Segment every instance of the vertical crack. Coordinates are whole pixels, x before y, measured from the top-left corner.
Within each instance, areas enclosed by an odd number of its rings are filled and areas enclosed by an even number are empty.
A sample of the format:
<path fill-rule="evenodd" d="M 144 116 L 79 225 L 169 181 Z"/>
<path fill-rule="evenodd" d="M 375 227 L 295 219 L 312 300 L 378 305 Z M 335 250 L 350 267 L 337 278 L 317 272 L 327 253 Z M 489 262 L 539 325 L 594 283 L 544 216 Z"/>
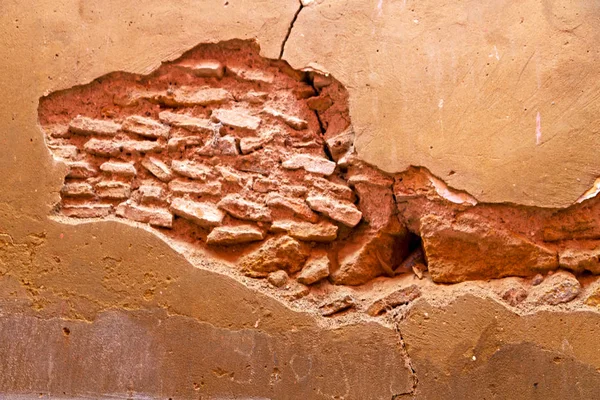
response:
<path fill-rule="evenodd" d="M 395 320 L 394 328 L 398 335 L 400 343 L 401 349 L 402 354 L 405 360 L 405 364 L 411 370 L 412 387 L 409 393 L 398 394 L 393 396 L 391 400 L 399 400 L 409 395 L 413 399 L 416 393 L 419 380 L 415 369 L 412 364 L 410 356 L 407 350 L 406 344 L 399 326 L 402 319 L 406 317 L 408 310 L 398 310 L 401 312 L 395 316 Z"/>
<path fill-rule="evenodd" d="M 295 13 L 289 26 L 286 35 L 283 40 L 280 51 L 279 58 L 280 59 L 282 59 L 284 53 L 285 47 L 286 44 L 291 34 L 291 32 L 296 21 L 301 11 L 304 7 L 304 6 L 300 0 L 299 2 L 299 7 Z"/>

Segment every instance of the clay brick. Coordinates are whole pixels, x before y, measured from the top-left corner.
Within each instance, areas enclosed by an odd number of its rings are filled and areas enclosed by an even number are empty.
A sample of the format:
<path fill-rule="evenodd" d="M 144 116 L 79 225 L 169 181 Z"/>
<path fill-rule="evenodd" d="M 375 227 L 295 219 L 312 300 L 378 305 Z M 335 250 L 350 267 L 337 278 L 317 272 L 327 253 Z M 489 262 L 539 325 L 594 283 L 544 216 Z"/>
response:
<path fill-rule="evenodd" d="M 92 197 L 95 195 L 94 191 L 92 187 L 89 183 L 85 182 L 69 182 L 64 184 L 64 185 L 61 189 L 61 195 L 67 197 Z"/>
<path fill-rule="evenodd" d="M 61 208 L 61 213 L 67 217 L 80 218 L 99 218 L 108 216 L 112 210 L 112 206 L 108 204 L 83 204 L 81 205 L 66 205 Z"/>
<path fill-rule="evenodd" d="M 161 142 L 157 141 L 148 141 L 144 140 L 140 141 L 132 140 L 123 140 L 116 143 L 126 152 L 146 153 L 151 153 L 160 152 L 166 148 L 165 144 Z"/>
<path fill-rule="evenodd" d="M 91 177 L 96 176 L 98 172 L 94 166 L 88 162 L 84 161 L 76 161 L 72 162 L 67 162 L 68 169 L 67 177 L 72 178 L 87 178 Z"/>
<path fill-rule="evenodd" d="M 309 207 L 304 200 L 284 197 L 277 193 L 272 193 L 267 194 L 266 204 L 271 207 L 278 207 L 286 209 L 291 211 L 297 216 L 308 221 L 315 222 L 319 218 Z"/>
<path fill-rule="evenodd" d="M 288 115 L 280 111 L 274 109 L 270 107 L 267 107 L 262 111 L 266 114 L 281 120 L 291 127 L 296 130 L 302 130 L 308 128 L 308 122 L 300 118 L 294 116 Z"/>
<path fill-rule="evenodd" d="M 161 123 L 152 119 L 134 115 L 125 119 L 122 124 L 122 128 L 124 131 L 151 138 L 157 138 L 161 137 L 168 138 L 169 134 L 169 127 L 164 125 Z"/>
<path fill-rule="evenodd" d="M 167 182 L 173 179 L 174 177 L 170 167 L 160 160 L 152 157 L 146 157 L 141 162 L 142 166 L 146 168 L 149 172 L 155 176 L 160 180 L 164 182 Z"/>
<path fill-rule="evenodd" d="M 211 227 L 221 225 L 225 214 L 214 205 L 215 204 L 204 202 L 197 202 L 180 198 L 174 198 L 171 203 L 170 210 L 176 215 L 191 221 L 203 227 Z"/>
<path fill-rule="evenodd" d="M 270 229 L 273 232 L 285 232 L 290 236 L 296 239 L 304 241 L 325 242 L 330 242 L 335 240 L 337 236 L 338 227 L 328 222 L 322 222 L 318 224 L 314 224 L 307 222 L 300 222 L 288 220 L 281 220 L 277 221 L 274 221 Z"/>
<path fill-rule="evenodd" d="M 320 212 L 326 215 L 330 218 L 350 227 L 356 226 L 362 218 L 362 214 L 353 203 L 339 200 L 325 196 L 309 196 L 306 201 L 313 210 Z"/>
<path fill-rule="evenodd" d="M 337 164 L 323 157 L 306 154 L 295 154 L 282 163 L 282 166 L 287 169 L 297 169 L 302 168 L 309 172 L 324 175 L 331 175 L 335 170 Z"/>
<path fill-rule="evenodd" d="M 323 178 L 310 175 L 306 175 L 304 180 L 311 185 L 316 189 L 323 194 L 329 194 L 342 200 L 354 201 L 355 197 L 353 190 L 349 187 L 342 184 L 336 183 Z"/>
<path fill-rule="evenodd" d="M 263 205 L 247 200 L 236 194 L 226 195 L 218 204 L 218 207 L 226 211 L 234 217 L 244 220 L 259 221 L 267 222 L 271 221 L 271 213 L 269 209 Z"/>
<path fill-rule="evenodd" d="M 95 155 L 108 157 L 111 156 L 116 156 L 121 154 L 121 149 L 120 145 L 116 142 L 109 140 L 105 140 L 93 138 L 88 141 L 84 144 L 84 149 L 87 153 Z"/>
<path fill-rule="evenodd" d="M 194 88 L 186 87 L 175 90 L 170 93 L 164 93 L 154 94 L 150 96 L 150 100 L 170 107 L 182 107 L 205 106 L 224 103 L 233 100 L 233 98 L 227 90 L 220 88 Z"/>
<path fill-rule="evenodd" d="M 109 161 L 100 165 L 100 170 L 104 172 L 110 173 L 115 175 L 119 175 L 129 177 L 135 176 L 137 172 L 134 165 L 130 163 L 126 162 Z"/>
<path fill-rule="evenodd" d="M 131 185 L 129 184 L 117 181 L 102 181 L 97 183 L 95 187 L 97 195 L 101 198 L 116 199 L 125 199 L 130 197 L 131 193 Z"/>
<path fill-rule="evenodd" d="M 155 201 L 159 201 L 164 200 L 164 191 L 161 186 L 153 185 L 141 185 L 138 189 L 139 198 L 142 202 Z"/>
<path fill-rule="evenodd" d="M 190 71 L 195 75 L 199 77 L 206 78 L 213 78 L 222 79 L 224 75 L 225 68 L 223 64 L 218 61 L 214 60 L 205 60 L 201 61 L 190 61 L 178 64 L 179 67 L 186 69 Z"/>
<path fill-rule="evenodd" d="M 134 204 L 129 202 L 125 202 L 118 205 L 116 209 L 116 215 L 135 221 L 157 226 L 168 228 L 172 227 L 173 216 L 169 211 L 163 208 L 143 206 Z"/>
<path fill-rule="evenodd" d="M 171 168 L 176 172 L 183 176 L 188 177 L 193 179 L 206 180 L 209 175 L 211 175 L 211 169 L 206 165 L 191 161 L 187 161 L 173 160 L 171 164 Z"/>
<path fill-rule="evenodd" d="M 86 135 L 97 135 L 114 136 L 121 129 L 120 125 L 112 121 L 94 119 L 78 115 L 69 124 L 69 130 L 75 134 Z"/>
<path fill-rule="evenodd" d="M 76 146 L 72 145 L 48 145 L 49 148 L 54 156 L 58 158 L 65 159 L 72 159 L 76 158 L 78 154 L 78 150 Z"/>
<path fill-rule="evenodd" d="M 211 121 L 220 122 L 224 125 L 247 130 L 256 131 L 261 123 L 261 118 L 248 114 L 247 111 L 241 110 L 235 110 L 219 109 L 213 111 L 211 115 Z"/>
<path fill-rule="evenodd" d="M 172 193 L 181 195 L 185 194 L 202 195 L 212 195 L 216 196 L 221 194 L 221 183 L 217 181 L 213 181 L 206 183 L 193 182 L 177 179 L 170 181 L 168 187 Z"/>
<path fill-rule="evenodd" d="M 239 226 L 225 226 L 215 227 L 210 233 L 207 238 L 207 244 L 212 245 L 231 245 L 263 240 L 264 236 L 264 233 L 256 227 L 252 225 L 241 225 Z"/>
<path fill-rule="evenodd" d="M 209 120 L 190 116 L 186 114 L 180 114 L 167 111 L 159 112 L 159 119 L 163 122 L 172 126 L 185 129 L 191 132 L 213 134 L 215 127 Z"/>

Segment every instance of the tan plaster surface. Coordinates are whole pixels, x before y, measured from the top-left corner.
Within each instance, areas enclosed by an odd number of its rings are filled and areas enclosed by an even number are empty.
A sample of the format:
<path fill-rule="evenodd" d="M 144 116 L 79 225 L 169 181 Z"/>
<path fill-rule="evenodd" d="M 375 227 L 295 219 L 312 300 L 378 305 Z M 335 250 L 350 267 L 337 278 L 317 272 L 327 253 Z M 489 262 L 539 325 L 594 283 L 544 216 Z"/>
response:
<path fill-rule="evenodd" d="M 597 98 L 600 54 L 598 50 L 600 10 L 596 2 L 579 0 L 570 2 L 544 1 L 449 2 L 431 1 L 348 0 L 336 1 L 318 0 L 302 8 L 285 48 L 284 58 L 297 68 L 315 62 L 338 78 L 349 90 L 352 122 L 357 132 L 357 150 L 363 159 L 391 172 L 401 171 L 412 165 L 425 166 L 453 187 L 465 190 L 482 202 L 505 202 L 552 207 L 567 207 L 590 187 L 600 172 L 596 151 L 599 145 L 598 118 L 600 103 Z"/>

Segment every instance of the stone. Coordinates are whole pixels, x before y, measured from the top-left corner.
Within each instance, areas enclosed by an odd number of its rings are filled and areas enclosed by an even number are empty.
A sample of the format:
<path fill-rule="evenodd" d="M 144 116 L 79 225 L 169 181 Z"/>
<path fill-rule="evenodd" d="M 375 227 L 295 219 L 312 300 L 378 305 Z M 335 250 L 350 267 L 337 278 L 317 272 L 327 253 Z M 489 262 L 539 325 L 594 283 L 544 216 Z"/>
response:
<path fill-rule="evenodd" d="M 304 179 L 306 183 L 307 183 L 314 187 L 318 192 L 318 194 L 329 194 L 339 199 L 348 201 L 353 202 L 355 198 L 353 190 L 349 187 L 345 185 L 333 182 L 321 177 L 310 175 L 306 175 Z"/>
<path fill-rule="evenodd" d="M 357 206 L 362 214 L 362 218 L 374 229 L 379 229 L 387 226 L 397 213 L 397 205 L 394 198 L 393 192 L 391 187 L 385 187 L 363 183 L 357 183 L 354 187 L 359 201 Z"/>
<path fill-rule="evenodd" d="M 297 279 L 298 282 L 305 285 L 311 285 L 329 276 L 329 268 L 330 262 L 327 254 L 316 257 L 312 257 L 308 260 L 298 276 Z"/>
<path fill-rule="evenodd" d="M 266 204 L 270 207 L 278 208 L 282 208 L 290 211 L 296 216 L 303 219 L 311 222 L 315 222 L 318 220 L 318 216 L 312 211 L 305 201 L 301 199 L 291 198 L 286 197 L 274 192 L 272 192 L 267 194 L 266 200 Z"/>
<path fill-rule="evenodd" d="M 308 128 L 308 122 L 302 119 L 295 116 L 289 115 L 270 107 L 263 108 L 264 113 L 273 117 L 280 119 L 284 122 L 289 126 L 296 130 L 302 130 Z"/>
<path fill-rule="evenodd" d="M 239 264 L 242 270 L 246 275 L 254 277 L 265 277 L 270 273 L 281 269 L 285 270 L 289 273 L 294 273 L 300 270 L 308 257 L 306 249 L 296 240 L 286 235 L 272 238 L 266 241 L 255 251 L 243 257 L 239 260 Z"/>
<path fill-rule="evenodd" d="M 159 112 L 159 120 L 169 125 L 187 130 L 191 132 L 211 134 L 215 131 L 215 127 L 209 120 L 195 117 L 185 114 L 176 113 L 168 111 Z"/>
<path fill-rule="evenodd" d="M 253 131 L 256 131 L 260 125 L 261 119 L 258 117 L 250 115 L 246 110 L 236 109 L 231 110 L 227 109 L 217 109 L 212 112 L 211 116 L 211 120 L 221 123 L 226 126 Z"/>
<path fill-rule="evenodd" d="M 74 205 L 66 205 L 62 207 L 60 211 L 64 215 L 68 217 L 77 218 L 100 218 L 108 216 L 112 210 L 112 206 L 109 204 L 78 204 Z"/>
<path fill-rule="evenodd" d="M 142 166 L 147 169 L 150 173 L 163 182 L 167 182 L 175 178 L 170 167 L 162 161 L 156 158 L 148 156 L 144 158 L 141 162 Z"/>
<path fill-rule="evenodd" d="M 600 274 L 600 247 L 592 249 L 584 249 L 568 248 L 559 252 L 559 266 L 577 273 L 588 271 L 594 274 Z"/>
<path fill-rule="evenodd" d="M 210 233 L 207 238 L 207 244 L 212 245 L 232 245 L 252 242 L 264 239 L 264 232 L 252 225 L 238 225 L 236 226 L 223 226 L 215 227 Z"/>
<path fill-rule="evenodd" d="M 240 219 L 244 220 L 268 222 L 272 221 L 271 213 L 269 209 L 263 205 L 245 199 L 241 196 L 237 194 L 231 194 L 226 196 L 218 203 L 218 207 L 224 210 L 234 217 Z"/>
<path fill-rule="evenodd" d="M 109 140 L 107 140 L 92 138 L 84 144 L 84 150 L 89 154 L 107 157 L 114 156 L 121 154 L 121 146 L 116 142 Z"/>
<path fill-rule="evenodd" d="M 430 274 L 434 282 L 445 283 L 459 282 L 466 280 L 500 278 L 506 276 L 528 276 L 558 268 L 557 252 L 537 244 L 522 236 L 513 233 L 498 226 L 493 226 L 486 220 L 480 217 L 464 214 L 454 220 L 432 215 L 428 215 L 422 218 L 420 228 L 422 240 Z"/>
<path fill-rule="evenodd" d="M 171 200 L 170 209 L 175 215 L 191 221 L 202 227 L 206 227 L 207 228 L 221 225 L 225 214 L 212 203 L 204 202 L 198 202 L 181 198 L 175 198 Z"/>
<path fill-rule="evenodd" d="M 335 285 L 350 285 L 354 286 L 363 284 L 381 275 L 393 276 L 395 267 L 399 264 L 408 251 L 405 234 L 394 235 L 381 231 L 359 231 L 338 250 L 338 269 L 331 273 L 331 279 Z"/>
<path fill-rule="evenodd" d="M 541 274 L 537 274 L 532 278 L 531 282 L 532 286 L 536 286 L 540 284 L 544 281 L 544 276 Z"/>
<path fill-rule="evenodd" d="M 362 220 L 362 213 L 358 210 L 354 204 L 346 201 L 339 200 L 326 196 L 314 195 L 316 196 L 309 196 L 306 200 L 311 209 L 326 215 L 330 218 L 343 224 L 349 227 L 354 227 Z"/>
<path fill-rule="evenodd" d="M 48 145 L 48 147 L 51 151 L 54 156 L 61 159 L 72 159 L 76 158 L 78 154 L 78 150 L 76 146 L 72 145 Z"/>
<path fill-rule="evenodd" d="M 332 174 L 335 170 L 337 164 L 323 157 L 300 153 L 293 155 L 282 163 L 282 166 L 287 169 L 297 169 L 302 168 L 308 172 L 310 172 L 327 176 Z"/>
<path fill-rule="evenodd" d="M 130 197 L 131 193 L 131 186 L 130 184 L 118 181 L 99 181 L 95 186 L 96 192 L 99 198 L 116 199 L 126 199 Z"/>
<path fill-rule="evenodd" d="M 171 164 L 172 170 L 186 177 L 194 179 L 202 180 L 206 180 L 211 174 L 211 169 L 209 166 L 196 162 L 192 161 L 180 160 L 173 160 Z"/>
<path fill-rule="evenodd" d="M 234 99 L 227 90 L 220 88 L 200 88 L 182 87 L 171 92 L 155 94 L 151 95 L 151 100 L 163 105 L 171 107 L 181 107 L 206 106 L 225 103 Z"/>
<path fill-rule="evenodd" d="M 137 191 L 142 202 L 155 201 L 162 201 L 165 197 L 163 188 L 161 186 L 153 185 L 141 185 Z"/>
<path fill-rule="evenodd" d="M 133 164 L 126 162 L 111 161 L 107 161 L 100 165 L 99 169 L 104 172 L 116 175 L 127 177 L 131 177 L 135 176 L 137 172 L 135 167 Z"/>
<path fill-rule="evenodd" d="M 501 297 L 505 302 L 514 307 L 522 303 L 528 296 L 528 292 L 521 286 L 516 287 L 511 287 L 505 290 L 501 293 Z"/>
<path fill-rule="evenodd" d="M 350 295 L 343 295 L 338 297 L 324 303 L 319 306 L 320 311 L 322 316 L 331 316 L 335 314 L 349 309 L 355 307 L 356 302 L 354 298 Z"/>
<path fill-rule="evenodd" d="M 268 175 L 277 168 L 277 160 L 269 154 L 265 154 L 265 150 L 261 150 L 244 156 L 237 157 L 234 164 L 235 168 L 241 171 L 261 174 L 262 175 Z"/>
<path fill-rule="evenodd" d="M 95 135 L 112 136 L 116 135 L 122 126 L 112 121 L 93 119 L 79 115 L 69 122 L 69 130 L 75 134 L 86 135 Z"/>
<path fill-rule="evenodd" d="M 288 197 L 299 198 L 304 198 L 308 191 L 306 187 L 305 186 L 295 185 L 283 185 L 279 187 L 279 193 L 284 196 L 290 198 Z M 295 199 L 293 200 L 297 200 L 299 199 Z"/>
<path fill-rule="evenodd" d="M 61 189 L 61 195 L 67 197 L 91 197 L 95 196 L 93 188 L 89 183 L 85 182 L 69 182 L 65 183 Z"/>
<path fill-rule="evenodd" d="M 116 214 L 124 218 L 143 223 L 147 223 L 151 225 L 167 228 L 171 228 L 173 217 L 169 211 L 163 208 L 143 206 L 131 203 L 132 202 L 125 202 L 118 205 L 116 209 Z"/>
<path fill-rule="evenodd" d="M 93 165 L 86 161 L 73 161 L 71 162 L 67 162 L 68 170 L 66 177 L 71 178 L 88 178 L 96 176 L 98 172 Z"/>
<path fill-rule="evenodd" d="M 587 292 L 586 296 L 587 296 L 584 301 L 584 304 L 592 307 L 600 307 L 600 286 L 597 281 L 592 284 L 591 284 L 589 288 L 586 292 Z"/>
<path fill-rule="evenodd" d="M 576 298 L 581 291 L 581 285 L 575 276 L 569 272 L 560 270 L 549 276 L 539 285 L 532 288 L 530 297 L 532 303 L 541 305 L 543 304 L 552 305 L 556 305 L 569 302 Z"/>
<path fill-rule="evenodd" d="M 273 222 L 270 229 L 273 232 L 285 232 L 290 236 L 296 239 L 304 241 L 325 242 L 333 242 L 337 237 L 338 227 L 330 223 L 324 221 L 318 224 L 314 224 L 307 222 L 300 222 L 288 220 L 278 220 Z"/>
<path fill-rule="evenodd" d="M 267 279 L 269 283 L 276 287 L 282 287 L 287 283 L 289 278 L 287 272 L 283 270 L 277 270 L 279 271 L 272 272 L 268 274 Z"/>
<path fill-rule="evenodd" d="M 161 123 L 152 119 L 136 115 L 132 115 L 125 119 L 122 124 L 122 129 L 127 132 L 150 138 L 160 138 L 158 137 L 168 138 L 169 134 L 169 127 L 164 125 Z"/>
<path fill-rule="evenodd" d="M 178 66 L 186 69 L 191 71 L 195 75 L 199 77 L 206 78 L 213 78 L 222 79 L 224 75 L 225 67 L 222 63 L 216 60 L 203 60 L 201 61 L 189 61 L 178 64 Z"/>
<path fill-rule="evenodd" d="M 180 179 L 176 179 L 169 182 L 168 185 L 169 190 L 174 194 L 183 195 L 187 194 L 192 195 L 208 195 L 217 196 L 221 194 L 222 187 L 220 182 L 216 181 L 211 181 L 206 183 L 202 183 L 193 181 L 188 181 Z"/>
<path fill-rule="evenodd" d="M 377 316 L 393 308 L 407 304 L 421 296 L 421 291 L 418 285 L 413 284 L 396 290 L 372 303 L 367 310 L 367 313 L 372 316 Z"/>

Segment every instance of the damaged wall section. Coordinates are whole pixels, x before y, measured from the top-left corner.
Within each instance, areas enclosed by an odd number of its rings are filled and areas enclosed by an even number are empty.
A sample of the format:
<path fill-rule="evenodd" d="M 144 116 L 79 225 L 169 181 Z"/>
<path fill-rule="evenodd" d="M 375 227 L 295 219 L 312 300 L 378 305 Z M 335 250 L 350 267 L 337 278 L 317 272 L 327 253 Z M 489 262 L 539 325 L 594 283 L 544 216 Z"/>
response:
<path fill-rule="evenodd" d="M 323 285 L 362 285 L 378 277 L 391 277 L 408 271 L 422 278 L 428 268 L 432 281 L 446 283 L 511 276 L 529 277 L 563 267 L 577 273 L 600 273 L 600 225 L 597 218 L 600 206 L 596 197 L 564 210 L 528 207 L 506 204 L 479 204 L 471 195 L 453 190 L 421 166 L 390 175 L 362 161 L 354 151 L 354 136 L 348 110 L 348 93 L 334 77 L 311 70 L 295 71 L 285 61 L 262 58 L 254 42 L 236 40 L 199 46 L 146 76 L 115 72 L 87 84 L 51 94 L 40 99 L 39 120 L 52 156 L 66 163 L 68 170 L 55 212 L 58 217 L 81 220 L 112 219 L 150 225 L 174 241 L 187 243 L 206 250 L 208 254 L 232 264 L 247 277 L 268 279 L 274 286 L 297 284 L 297 297 Z M 324 316 L 352 307 L 352 300 L 344 297 L 324 307 Z M 392 302 L 405 305 L 412 292 L 408 291 L 368 311 L 377 316 Z"/>

